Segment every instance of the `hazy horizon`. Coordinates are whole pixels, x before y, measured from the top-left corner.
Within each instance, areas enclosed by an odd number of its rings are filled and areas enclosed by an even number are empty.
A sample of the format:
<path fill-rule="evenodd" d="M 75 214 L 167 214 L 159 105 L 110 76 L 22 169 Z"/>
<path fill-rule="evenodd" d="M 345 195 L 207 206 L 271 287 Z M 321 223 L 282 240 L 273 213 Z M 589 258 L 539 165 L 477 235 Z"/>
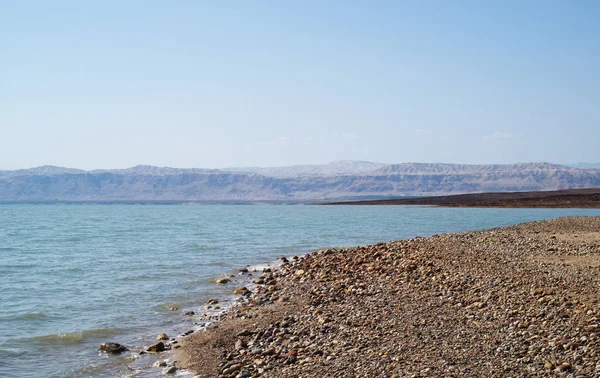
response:
<path fill-rule="evenodd" d="M 396 163 L 413 161 L 477 164 L 549 161 L 564 164 L 600 161 L 600 22 L 600 3 L 592 1 L 416 2 L 379 1 L 370 3 L 333 2 L 149 2 L 143 1 L 87 3 L 66 0 L 49 2 L 31 1 L 4 4 L 0 17 L 0 47 L 6 52 L 0 62 L 0 170 L 15 170 L 47 165 L 84 169 L 122 169 L 142 164 L 183 168 L 275 167 L 355 160 Z"/>
<path fill-rule="evenodd" d="M 386 165 L 409 164 L 437 164 L 460 165 L 505 165 L 528 164 L 542 164 L 546 163 L 569 167 L 575 167 L 583 169 L 600 169 L 600 163 L 586 162 L 577 162 L 569 163 L 534 161 L 529 162 L 519 161 L 504 163 L 490 163 L 486 164 L 472 163 L 458 163 L 436 162 L 419 162 L 413 161 L 388 163 L 362 160 L 338 160 L 323 163 L 307 164 L 280 165 L 266 166 L 236 166 L 218 167 L 214 168 L 197 166 L 191 167 L 166 166 L 143 164 L 137 164 L 132 166 L 118 167 L 103 167 L 87 169 L 81 168 L 74 166 L 60 166 L 49 164 L 20 168 L 10 169 L 0 169 L 0 171 L 9 171 L 26 170 L 47 167 L 62 168 L 86 171 L 100 171 L 123 170 L 138 167 L 148 167 L 180 169 L 199 169 L 220 170 L 265 169 L 289 168 L 298 167 L 313 166 L 317 167 L 330 165 L 338 163 L 366 163 Z"/>

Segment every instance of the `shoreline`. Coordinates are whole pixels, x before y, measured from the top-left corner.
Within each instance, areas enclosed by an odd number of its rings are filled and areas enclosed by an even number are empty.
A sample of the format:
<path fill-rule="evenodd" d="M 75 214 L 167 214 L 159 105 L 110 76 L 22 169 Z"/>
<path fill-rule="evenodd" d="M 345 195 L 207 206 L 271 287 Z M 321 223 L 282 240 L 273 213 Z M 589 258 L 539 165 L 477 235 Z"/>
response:
<path fill-rule="evenodd" d="M 422 237 L 367 246 L 316 251 L 263 273 L 261 283 L 239 304 L 205 330 L 177 340 L 180 347 L 173 350 L 172 361 L 175 366 L 206 377 L 302 376 L 309 377 L 358 375 L 373 376 L 504 376 L 514 374 L 545 377 L 550 371 L 560 375 L 587 374 L 591 377 L 600 373 L 600 365 L 595 362 L 600 354 L 600 312 L 597 289 L 600 285 L 595 254 L 600 252 L 600 217 L 567 217 L 488 230 Z"/>
<path fill-rule="evenodd" d="M 171 307 L 171 311 L 180 312 L 195 324 L 176 336 L 170 336 L 166 333 L 160 333 L 156 339 L 149 338 L 138 354 L 130 349 L 126 350 L 137 356 L 131 361 L 133 362 L 141 356 L 146 355 L 149 363 L 143 364 L 137 368 L 148 373 L 161 369 L 163 374 L 171 375 L 176 373 L 180 376 L 193 376 L 190 371 L 181 368 L 173 362 L 178 350 L 181 346 L 180 342 L 183 338 L 203 331 L 218 323 L 228 316 L 233 310 L 247 303 L 249 298 L 244 292 L 250 293 L 257 286 L 255 276 L 256 274 L 278 269 L 281 264 L 281 260 L 286 258 L 284 257 L 256 264 L 247 265 L 246 267 L 224 273 L 211 280 L 214 285 L 224 288 L 229 287 L 236 289 L 207 300 L 204 304 L 197 307 L 189 307 L 185 309 L 177 307 Z"/>
<path fill-rule="evenodd" d="M 488 208 L 579 208 L 583 209 L 590 208 L 600 208 L 600 188 L 590 188 L 588 189 L 571 189 L 551 191 L 505 192 L 491 192 L 412 198 L 406 198 L 371 200 L 345 201 L 338 201 L 322 204 L 323 205 L 351 205 L 355 206 L 366 205 L 397 205 L 451 207 L 465 208 L 469 207 Z"/>

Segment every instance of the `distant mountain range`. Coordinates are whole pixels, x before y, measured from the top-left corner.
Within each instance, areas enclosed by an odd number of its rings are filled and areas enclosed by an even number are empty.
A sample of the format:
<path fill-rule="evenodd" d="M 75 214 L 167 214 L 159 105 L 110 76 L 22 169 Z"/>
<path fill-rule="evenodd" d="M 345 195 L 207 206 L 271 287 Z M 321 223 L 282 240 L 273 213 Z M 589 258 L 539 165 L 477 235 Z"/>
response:
<path fill-rule="evenodd" d="M 364 161 L 337 161 L 328 164 L 316 165 L 302 165 L 283 167 L 279 167 L 263 168 L 259 167 L 239 168 L 225 168 L 224 171 L 237 172 L 254 173 L 271 177 L 289 177 L 312 176 L 329 176 L 350 175 L 371 172 L 384 167 L 389 166 L 389 164 L 379 163 Z"/>
<path fill-rule="evenodd" d="M 60 167 L 46 166 L 14 171 L 0 171 L 0 201 L 8 202 L 55 201 L 304 201 L 381 198 L 408 196 L 422 196 L 471 193 L 570 189 L 600 187 L 600 169 L 571 167 L 547 163 L 527 163 L 500 165 L 477 165 L 426 163 L 387 164 L 358 161 L 340 161 L 322 165 L 309 165 L 269 168 L 183 169 L 148 166 L 138 166 L 126 169 L 87 171 Z"/>

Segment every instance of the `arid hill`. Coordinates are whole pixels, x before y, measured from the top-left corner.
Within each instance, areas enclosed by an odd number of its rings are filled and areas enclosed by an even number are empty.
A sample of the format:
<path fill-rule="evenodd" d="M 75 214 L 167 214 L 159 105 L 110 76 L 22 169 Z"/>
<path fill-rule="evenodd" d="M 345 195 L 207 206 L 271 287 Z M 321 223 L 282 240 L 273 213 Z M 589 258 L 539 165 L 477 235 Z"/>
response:
<path fill-rule="evenodd" d="M 87 171 L 49 166 L 13 171 L 0 171 L 0 201 L 206 201 L 281 201 L 312 202 L 326 200 L 374 199 L 409 196 L 428 196 L 484 192 L 504 192 L 572 189 L 600 187 L 600 169 L 582 169 L 545 163 L 531 163 L 500 165 L 471 165 L 411 163 L 387 165 L 364 162 L 338 162 L 326 165 L 271 168 L 253 168 L 224 170 L 208 169 L 184 169 L 148 166 L 139 166 L 127 169 Z"/>

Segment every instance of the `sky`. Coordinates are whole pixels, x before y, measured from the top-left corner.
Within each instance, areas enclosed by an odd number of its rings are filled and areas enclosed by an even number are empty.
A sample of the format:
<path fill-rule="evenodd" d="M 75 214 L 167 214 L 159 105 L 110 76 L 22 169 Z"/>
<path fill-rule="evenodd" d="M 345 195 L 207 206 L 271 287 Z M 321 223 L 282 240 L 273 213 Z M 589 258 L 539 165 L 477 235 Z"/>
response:
<path fill-rule="evenodd" d="M 340 160 L 364 160 L 388 163 L 435 162 L 479 164 L 542 161 L 564 163 L 600 161 L 600 1 L 526 1 L 232 1 L 0 1 L 0 169 L 17 169 L 43 165 L 56 165 L 82 169 L 123 168 L 142 164 L 179 167 L 275 166 L 324 163 Z"/>

